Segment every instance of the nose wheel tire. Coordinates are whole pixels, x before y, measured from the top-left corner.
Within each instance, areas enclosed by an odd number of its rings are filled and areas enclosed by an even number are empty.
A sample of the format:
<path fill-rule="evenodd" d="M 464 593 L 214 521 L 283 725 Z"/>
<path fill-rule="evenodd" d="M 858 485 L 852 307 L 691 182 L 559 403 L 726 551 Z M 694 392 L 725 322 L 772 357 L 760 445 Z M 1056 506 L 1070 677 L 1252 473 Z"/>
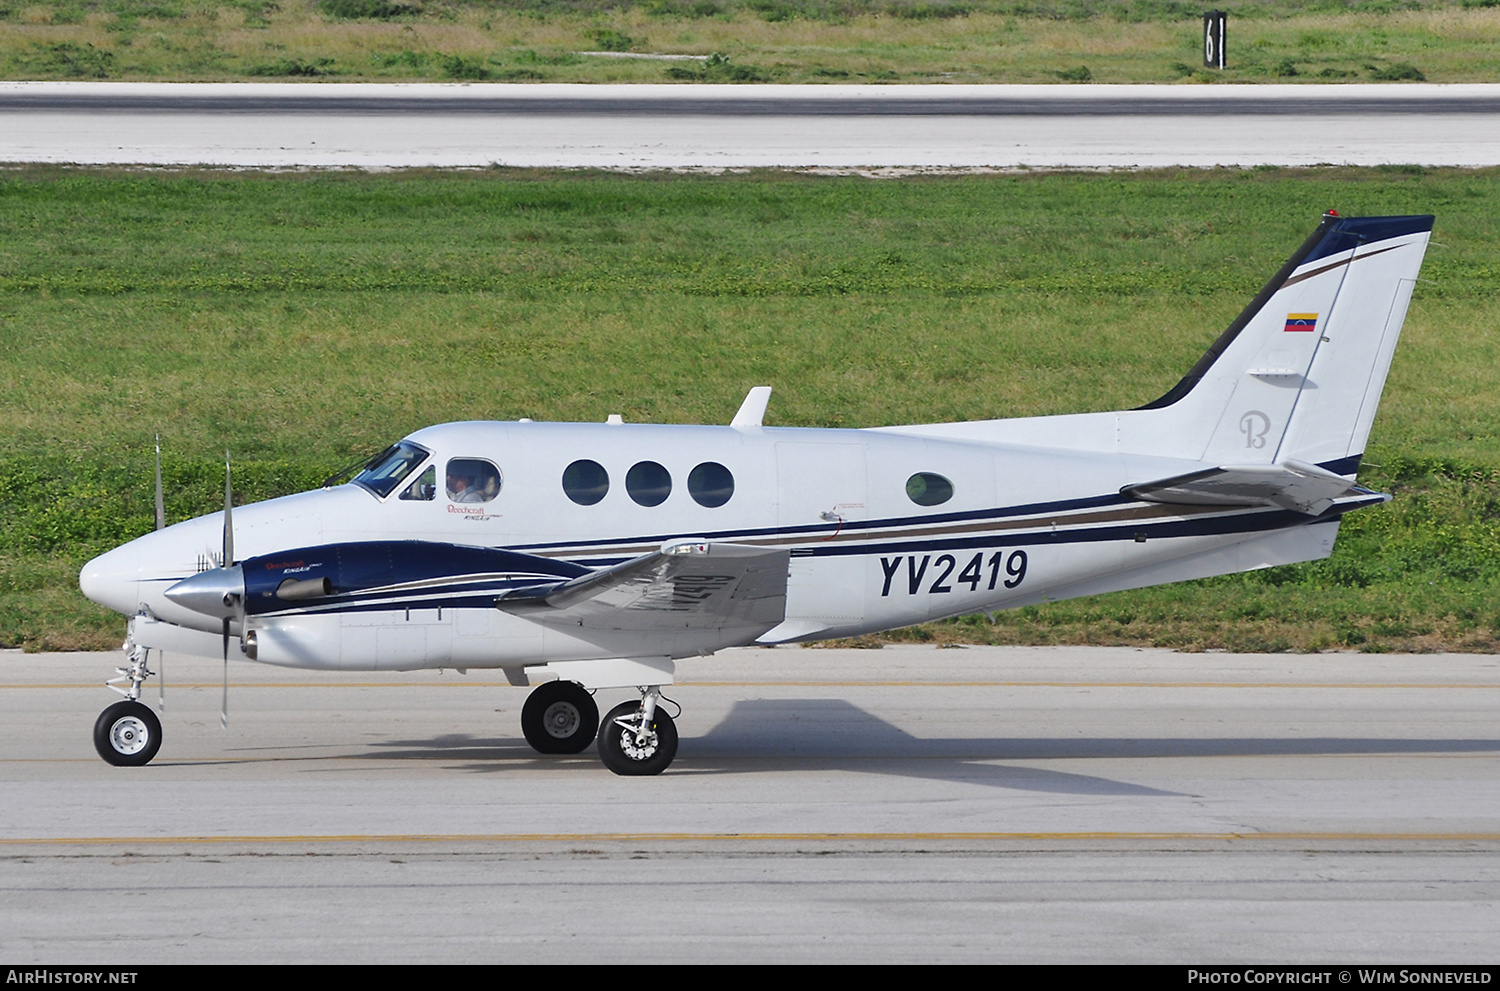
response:
<path fill-rule="evenodd" d="M 606 767 L 616 774 L 627 776 L 642 776 L 659 774 L 671 764 L 678 748 L 678 734 L 673 719 L 658 707 L 647 734 L 639 734 L 640 702 L 628 702 L 615 707 L 605 717 L 599 735 L 599 754 Z"/>
<path fill-rule="evenodd" d="M 523 706 L 521 720 L 523 734 L 533 749 L 544 754 L 575 754 L 584 750 L 594 741 L 599 725 L 598 709 L 592 697 L 582 686 L 574 682 L 554 681 L 542 684 L 532 692 Z"/>
<path fill-rule="evenodd" d="M 142 766 L 151 761 L 160 748 L 162 737 L 160 722 L 150 708 L 139 702 L 127 700 L 112 704 L 99 715 L 94 727 L 94 744 L 99 755 L 107 762 L 116 766 Z"/>

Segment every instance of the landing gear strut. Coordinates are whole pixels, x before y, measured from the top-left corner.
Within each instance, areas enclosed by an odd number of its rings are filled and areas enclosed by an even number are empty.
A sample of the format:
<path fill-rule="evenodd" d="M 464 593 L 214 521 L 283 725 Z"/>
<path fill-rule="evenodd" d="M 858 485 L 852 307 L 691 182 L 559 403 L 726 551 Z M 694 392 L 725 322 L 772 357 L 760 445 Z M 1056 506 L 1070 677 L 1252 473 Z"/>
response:
<path fill-rule="evenodd" d="M 644 691 L 640 703 L 624 703 L 612 709 L 605 717 L 599 736 L 599 754 L 606 767 L 617 774 L 627 776 L 657 775 L 667 768 L 675 757 L 678 745 L 678 734 L 672 717 L 658 707 L 660 696 L 659 686 L 649 686 Z"/>
<path fill-rule="evenodd" d="M 544 754 L 575 754 L 584 750 L 594 741 L 599 725 L 598 709 L 592 697 L 579 683 L 568 681 L 550 681 L 542 684 L 531 693 L 522 709 L 521 723 L 524 736 L 533 749 Z"/>
<path fill-rule="evenodd" d="M 105 761 L 116 766 L 141 766 L 146 764 L 158 753 L 162 740 L 162 732 L 159 720 L 149 707 L 139 701 L 142 682 L 153 674 L 146 665 L 149 649 L 129 644 L 129 667 L 117 669 L 118 677 L 106 683 L 107 687 L 123 696 L 124 700 L 107 707 L 96 720 L 93 735 L 96 750 Z"/>

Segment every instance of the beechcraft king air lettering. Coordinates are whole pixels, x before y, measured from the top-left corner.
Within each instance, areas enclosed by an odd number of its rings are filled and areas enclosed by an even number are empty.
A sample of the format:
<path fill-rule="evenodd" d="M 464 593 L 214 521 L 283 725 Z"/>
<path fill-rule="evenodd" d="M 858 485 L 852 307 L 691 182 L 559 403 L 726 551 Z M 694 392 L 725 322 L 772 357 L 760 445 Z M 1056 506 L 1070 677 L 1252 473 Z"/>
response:
<path fill-rule="evenodd" d="M 1344 219 L 1331 213 L 1175 387 L 1147 406 L 1114 412 L 855 430 L 764 428 L 769 387 L 754 388 L 729 426 L 462 422 L 420 429 L 372 460 L 350 483 L 242 507 L 220 513 L 162 528 L 89 562 L 79 577 L 86 596 L 131 617 L 117 701 L 95 724 L 97 750 L 111 764 L 144 765 L 159 749 L 162 727 L 140 696 L 151 650 L 228 657 L 230 646 L 259 663 L 346 671 L 486 667 L 503 669 L 514 685 L 545 679 L 529 696 L 520 720 L 527 741 L 541 753 L 578 753 L 596 740 L 604 763 L 620 774 L 657 774 L 674 758 L 677 730 L 659 701 L 679 658 L 736 646 L 853 636 L 947 617 L 1328 557 L 1344 513 L 1389 499 L 1354 482 L 1432 226 L 1432 216 Z M 634 687 L 641 696 L 599 718 L 592 691 Z"/>

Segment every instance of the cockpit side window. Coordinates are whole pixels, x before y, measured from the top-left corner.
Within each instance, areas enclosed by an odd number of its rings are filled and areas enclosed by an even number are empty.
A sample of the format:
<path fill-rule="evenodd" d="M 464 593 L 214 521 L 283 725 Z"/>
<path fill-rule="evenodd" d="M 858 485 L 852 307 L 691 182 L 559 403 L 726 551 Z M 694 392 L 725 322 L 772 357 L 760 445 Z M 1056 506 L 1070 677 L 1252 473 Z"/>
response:
<path fill-rule="evenodd" d="M 429 465 L 423 473 L 400 494 L 399 499 L 403 501 L 430 501 L 434 499 L 436 490 L 436 475 L 435 466 Z"/>
<path fill-rule="evenodd" d="M 446 489 L 448 499 L 456 503 L 487 503 L 498 495 L 502 482 L 501 474 L 496 466 L 487 460 L 468 458 L 454 458 L 447 461 L 446 476 Z"/>
<path fill-rule="evenodd" d="M 362 486 L 381 498 L 386 498 L 416 468 L 428 457 L 429 451 L 403 440 L 375 458 L 353 479 L 353 483 Z"/>

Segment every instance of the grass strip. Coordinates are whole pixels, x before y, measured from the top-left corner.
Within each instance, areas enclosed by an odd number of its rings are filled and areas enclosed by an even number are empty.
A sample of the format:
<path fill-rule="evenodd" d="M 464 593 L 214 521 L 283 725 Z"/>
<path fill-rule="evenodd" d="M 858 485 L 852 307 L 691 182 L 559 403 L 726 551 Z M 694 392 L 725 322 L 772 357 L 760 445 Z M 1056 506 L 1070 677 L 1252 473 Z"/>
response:
<path fill-rule="evenodd" d="M 1397 494 L 1394 504 L 1350 516 L 1330 561 L 921 627 L 885 638 L 1027 643 L 1092 642 L 1240 649 L 1494 649 L 1500 621 L 1500 408 L 1495 404 L 1496 242 L 1500 211 L 1496 171 L 1398 169 L 1216 170 L 1113 174 L 1019 174 L 875 179 L 776 172 L 679 176 L 533 171 L 266 174 L 203 170 L 141 172 L 37 167 L 0 172 L 0 426 L 10 443 L 0 455 L 0 642 L 36 649 L 118 645 L 123 623 L 78 596 L 75 569 L 90 556 L 151 528 L 152 436 L 163 434 L 169 519 L 213 511 L 222 498 L 221 451 L 234 449 L 240 495 L 253 500 L 314 486 L 335 468 L 432 421 L 493 418 L 726 422 L 751 384 L 775 385 L 769 424 L 853 426 L 1053 413 L 1138 406 L 1171 386 L 1331 205 L 1348 214 L 1436 212 L 1439 223 L 1375 427 L 1362 482 Z"/>
<path fill-rule="evenodd" d="M 1163 0 L 512 0 L 70 0 L 0 0 L 0 69 L 11 79 L 264 80 L 733 83 L 979 83 L 1369 82 L 1373 81 L 1490 82 L 1500 78 L 1500 0 L 1228 0 L 1217 5 L 1230 12 L 1229 67 L 1222 71 L 1202 68 L 1201 5 Z M 665 60 L 652 55 L 697 56 L 691 60 Z"/>

